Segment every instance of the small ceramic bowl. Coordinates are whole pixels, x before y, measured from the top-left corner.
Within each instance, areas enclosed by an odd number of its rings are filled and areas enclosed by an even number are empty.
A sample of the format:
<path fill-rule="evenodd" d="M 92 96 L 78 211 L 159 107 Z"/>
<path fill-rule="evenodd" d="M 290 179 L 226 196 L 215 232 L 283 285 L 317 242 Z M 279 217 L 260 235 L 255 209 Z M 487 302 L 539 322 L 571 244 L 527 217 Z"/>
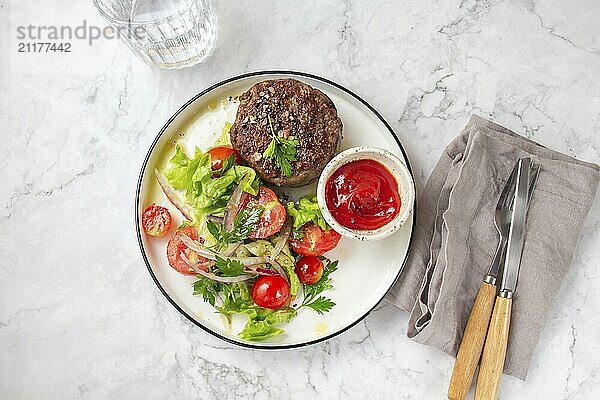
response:
<path fill-rule="evenodd" d="M 409 218 L 413 208 L 415 197 L 415 189 L 412 177 L 406 166 L 398 157 L 386 150 L 373 147 L 352 147 L 338 154 L 326 165 L 319 178 L 317 190 L 317 200 L 325 220 L 334 230 L 344 236 L 355 240 L 366 241 L 372 241 L 382 239 L 391 235 Z M 342 166 L 350 162 L 364 159 L 374 160 L 385 166 L 396 179 L 401 200 L 401 206 L 400 211 L 392 221 L 380 228 L 373 230 L 357 230 L 348 228 L 340 224 L 331 214 L 326 204 L 325 191 L 326 184 L 331 175 Z"/>

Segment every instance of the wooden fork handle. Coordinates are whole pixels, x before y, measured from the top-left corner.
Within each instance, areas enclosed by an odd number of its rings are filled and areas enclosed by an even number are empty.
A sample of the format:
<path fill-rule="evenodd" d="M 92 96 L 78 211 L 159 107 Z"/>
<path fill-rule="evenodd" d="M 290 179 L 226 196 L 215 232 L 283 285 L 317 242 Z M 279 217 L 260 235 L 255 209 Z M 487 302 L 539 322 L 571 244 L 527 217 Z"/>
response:
<path fill-rule="evenodd" d="M 496 286 L 490 283 L 484 281 L 480 288 L 464 332 L 458 352 L 448 390 L 448 399 L 453 400 L 461 400 L 465 399 L 471 385 L 477 365 L 481 356 L 496 295 Z"/>
<path fill-rule="evenodd" d="M 496 299 L 484 348 L 476 387 L 475 400 L 494 400 L 496 399 L 504 365 L 508 340 L 511 313 L 512 303 L 512 292 L 509 292 L 508 298 L 502 291 Z"/>

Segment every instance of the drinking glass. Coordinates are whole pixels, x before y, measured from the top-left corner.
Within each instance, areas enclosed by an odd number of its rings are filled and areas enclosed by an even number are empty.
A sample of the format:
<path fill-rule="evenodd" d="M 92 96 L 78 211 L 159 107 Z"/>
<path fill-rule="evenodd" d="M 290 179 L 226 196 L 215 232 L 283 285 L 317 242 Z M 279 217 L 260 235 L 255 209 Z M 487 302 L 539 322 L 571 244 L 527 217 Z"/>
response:
<path fill-rule="evenodd" d="M 217 27 L 213 7 L 212 0 L 93 0 L 94 4 L 100 13 L 114 29 L 114 35 L 122 39 L 135 54 L 150 66 L 166 69 L 174 69 L 187 67 L 199 63 L 208 57 L 216 41 Z"/>

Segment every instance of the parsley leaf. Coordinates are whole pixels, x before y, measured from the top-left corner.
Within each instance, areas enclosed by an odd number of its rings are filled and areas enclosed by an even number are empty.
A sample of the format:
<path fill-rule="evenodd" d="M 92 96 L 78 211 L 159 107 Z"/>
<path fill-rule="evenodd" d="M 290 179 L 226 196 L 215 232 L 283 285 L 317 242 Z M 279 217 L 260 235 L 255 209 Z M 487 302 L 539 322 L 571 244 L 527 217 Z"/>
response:
<path fill-rule="evenodd" d="M 292 167 L 291 162 L 296 160 L 298 141 L 293 135 L 286 138 L 278 136 L 274 131 L 270 115 L 267 115 L 272 137 L 271 141 L 263 153 L 263 157 L 266 159 L 272 159 L 280 168 L 284 176 L 289 177 L 292 175 Z"/>
<path fill-rule="evenodd" d="M 243 209 L 237 216 L 234 222 L 234 226 L 230 234 L 230 243 L 234 243 L 248 238 L 251 233 L 255 231 L 264 210 L 263 208 L 258 206 Z"/>
<path fill-rule="evenodd" d="M 217 242 L 221 243 L 225 243 L 227 241 L 226 237 L 227 233 L 224 229 L 223 225 L 219 223 L 215 222 L 211 220 L 207 220 L 206 223 L 207 229 Z"/>
<path fill-rule="evenodd" d="M 239 242 L 247 239 L 252 232 L 256 230 L 257 225 L 263 212 L 263 207 L 252 207 L 241 210 L 235 219 L 233 227 L 231 231 L 226 231 L 222 224 L 209 220 L 206 221 L 207 228 L 208 230 L 217 242 L 217 248 L 223 248 L 230 244 Z"/>
<path fill-rule="evenodd" d="M 234 298 L 229 298 L 227 295 L 224 302 L 221 306 L 215 308 L 219 311 L 219 312 L 227 317 L 229 317 L 235 314 L 249 314 L 250 310 L 252 310 L 254 306 L 253 302 L 250 300 L 244 299 L 240 297 Z"/>
<path fill-rule="evenodd" d="M 242 274 L 244 270 L 244 265 L 240 262 L 236 260 L 228 259 L 224 259 L 216 255 L 216 266 L 218 270 L 222 276 L 229 277 L 238 276 Z"/>
<path fill-rule="evenodd" d="M 322 314 L 331 310 L 335 304 L 332 300 L 323 296 L 319 296 L 318 298 L 310 303 L 304 304 L 307 307 L 311 308 L 319 314 Z"/>
<path fill-rule="evenodd" d="M 212 306 L 215 306 L 216 297 L 221 289 L 222 284 L 211 279 L 200 276 L 198 276 L 198 280 L 193 283 L 193 295 L 200 295 L 203 297 L 204 301 L 208 301 Z"/>
<path fill-rule="evenodd" d="M 327 260 L 327 264 L 324 268 L 323 275 L 319 281 L 313 285 L 304 285 L 304 299 L 302 303 L 298 308 L 307 307 L 311 308 L 320 314 L 330 311 L 335 304 L 333 301 L 323 296 L 317 296 L 324 291 L 333 288 L 331 281 L 330 274 L 337 270 L 338 261 L 331 261 Z"/>
<path fill-rule="evenodd" d="M 304 285 L 305 297 L 305 303 L 307 297 L 309 301 L 313 299 L 319 294 L 326 290 L 333 288 L 331 281 L 330 274 L 337 270 L 338 261 L 328 261 L 324 267 L 323 275 L 320 280 L 316 283 L 312 285 Z"/>

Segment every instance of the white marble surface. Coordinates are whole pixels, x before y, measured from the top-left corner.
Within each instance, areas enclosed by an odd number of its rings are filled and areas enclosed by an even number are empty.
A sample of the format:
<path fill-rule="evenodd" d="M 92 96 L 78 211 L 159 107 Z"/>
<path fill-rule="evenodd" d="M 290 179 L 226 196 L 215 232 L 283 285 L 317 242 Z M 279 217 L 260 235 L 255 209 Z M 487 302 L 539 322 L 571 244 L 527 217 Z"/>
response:
<path fill-rule="evenodd" d="M 258 1 L 254 2 L 218 1 L 219 37 L 214 55 L 202 65 L 182 71 L 151 71 L 117 41 L 101 40 L 90 46 L 75 40 L 71 55 L 17 55 L 15 26 L 28 24 L 101 23 L 90 3 L 68 1 L 24 2 L 0 0 L 2 89 L 1 112 L 0 265 L 0 399 L 242 399 L 366 399 L 444 399 L 453 358 L 410 341 L 404 336 L 407 315 L 385 304 L 352 330 L 330 341 L 297 351 L 263 352 L 240 349 L 213 338 L 184 319 L 165 300 L 151 280 L 142 261 L 133 229 L 133 198 L 136 179 L 144 154 L 160 127 L 181 104 L 208 85 L 242 72 L 270 68 L 296 69 L 323 75 L 352 89 L 372 103 L 394 127 L 406 147 L 421 185 L 426 180 L 444 146 L 456 135 L 473 112 L 486 115 L 550 147 L 598 164 L 600 159 L 600 5 L 596 0 L 458 1 Z M 573 266 L 557 296 L 534 356 L 527 382 L 505 376 L 499 397 L 529 399 L 600 399 L 600 202 L 597 198 L 586 223 Z"/>

